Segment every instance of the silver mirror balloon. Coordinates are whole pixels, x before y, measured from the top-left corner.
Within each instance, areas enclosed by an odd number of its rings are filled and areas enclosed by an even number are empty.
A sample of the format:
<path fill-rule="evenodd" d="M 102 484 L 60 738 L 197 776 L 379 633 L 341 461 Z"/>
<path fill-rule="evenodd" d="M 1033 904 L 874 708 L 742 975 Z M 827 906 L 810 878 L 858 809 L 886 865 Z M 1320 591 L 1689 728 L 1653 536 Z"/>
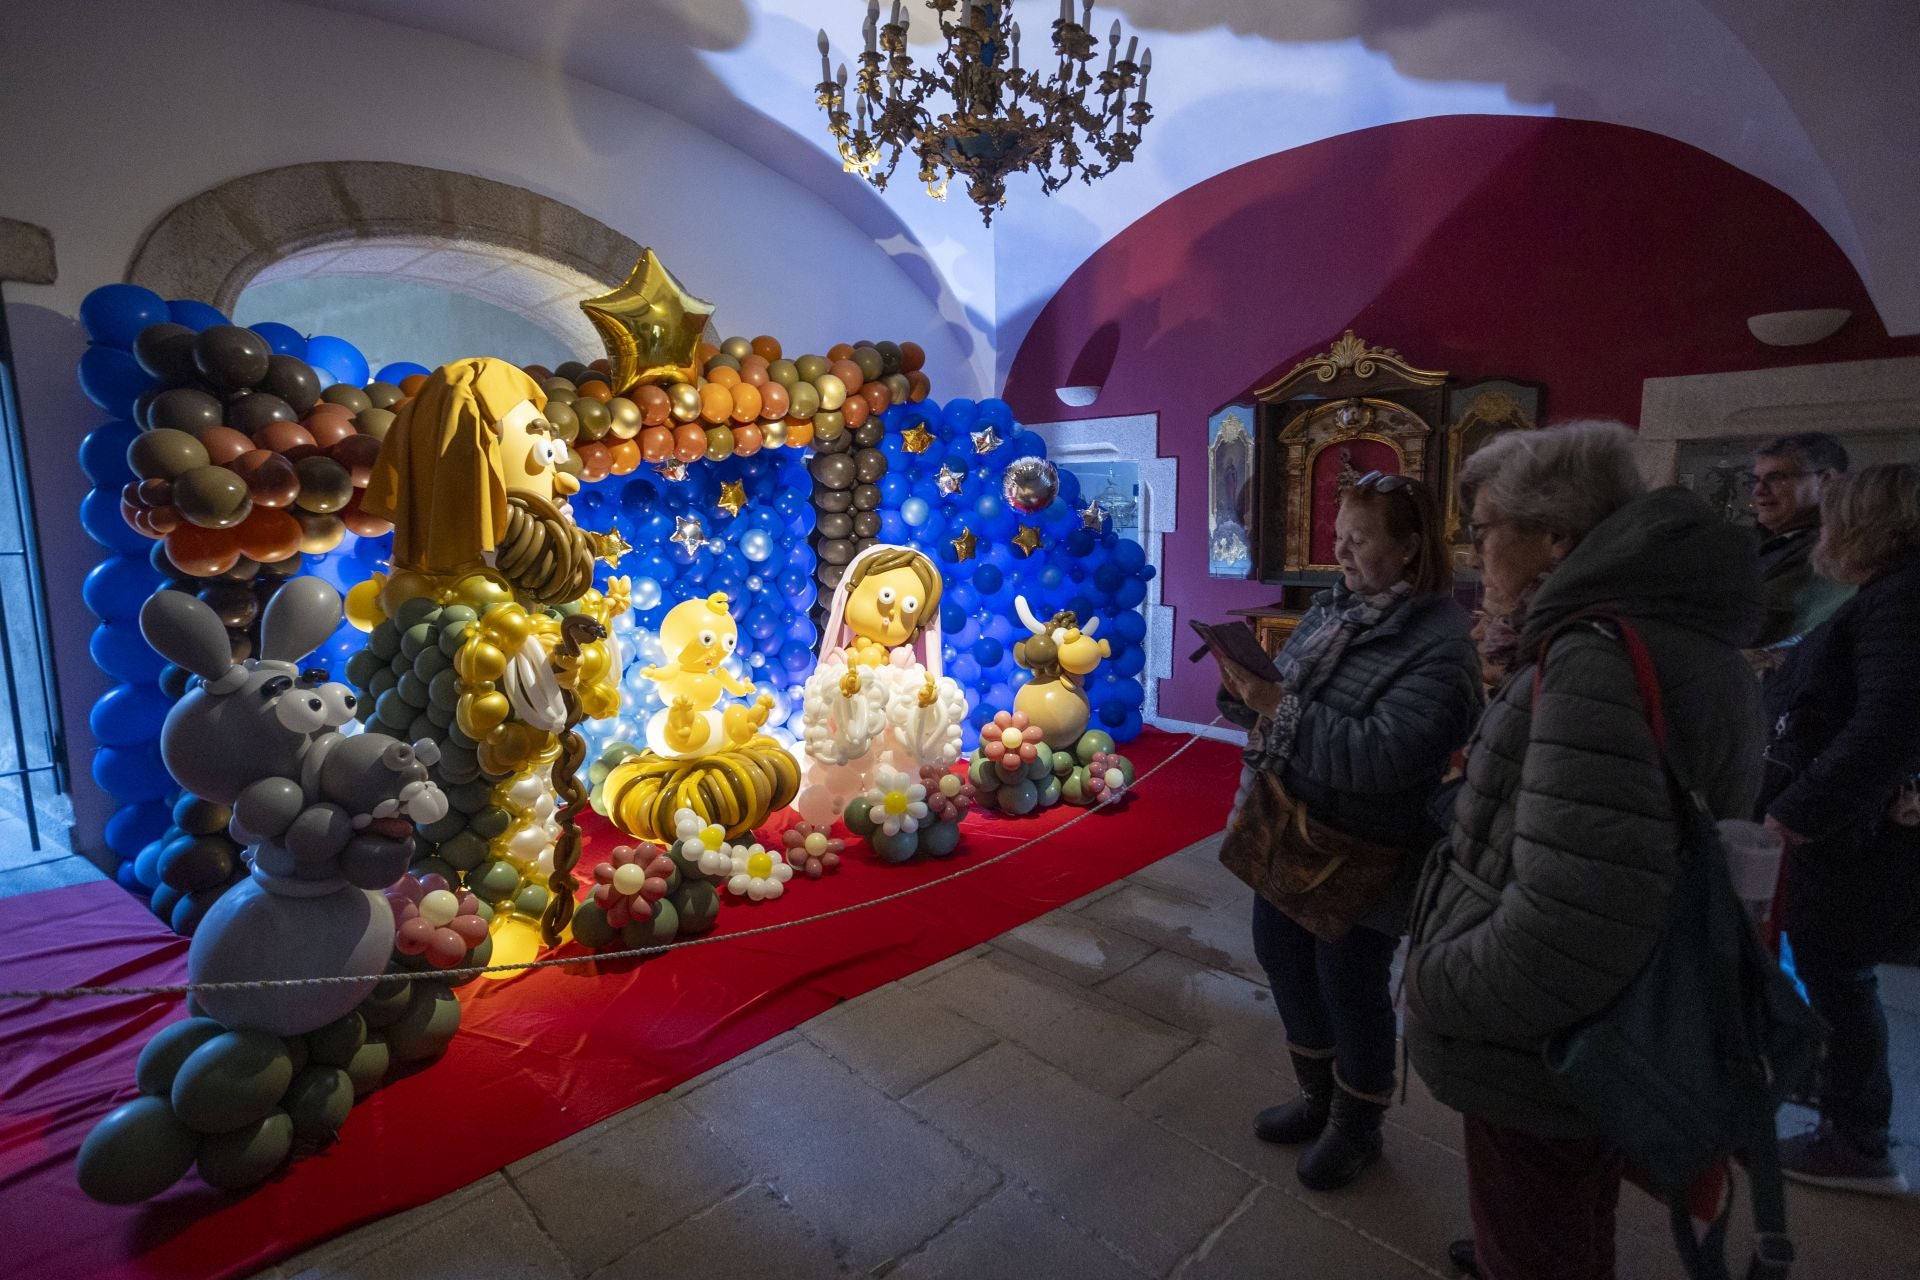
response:
<path fill-rule="evenodd" d="M 1059 479 L 1055 465 L 1046 459 L 1037 457 L 1023 457 L 1009 464 L 1003 475 L 1003 497 L 1008 506 L 1025 513 L 1033 513 L 1044 509 L 1052 503 L 1058 491 Z"/>

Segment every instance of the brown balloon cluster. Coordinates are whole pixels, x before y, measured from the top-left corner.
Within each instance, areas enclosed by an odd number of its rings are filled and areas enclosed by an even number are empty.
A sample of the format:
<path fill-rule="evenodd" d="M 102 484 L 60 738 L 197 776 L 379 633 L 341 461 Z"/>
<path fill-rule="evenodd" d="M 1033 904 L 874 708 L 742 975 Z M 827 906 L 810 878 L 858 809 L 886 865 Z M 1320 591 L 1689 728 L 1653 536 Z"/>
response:
<path fill-rule="evenodd" d="M 763 448 L 796 447 L 836 440 L 899 402 L 925 400 L 931 385 L 922 368 L 926 354 L 917 344 L 884 342 L 834 345 L 825 356 L 808 354 L 789 361 L 777 339 L 730 337 L 717 347 L 703 344 L 698 353 L 703 373 L 695 383 L 639 384 L 616 396 L 605 359 L 588 365 L 570 362 L 553 371 L 538 365 L 526 367 L 550 397 L 545 417 L 572 444 L 582 481 L 630 473 L 642 465 L 750 456 Z"/>

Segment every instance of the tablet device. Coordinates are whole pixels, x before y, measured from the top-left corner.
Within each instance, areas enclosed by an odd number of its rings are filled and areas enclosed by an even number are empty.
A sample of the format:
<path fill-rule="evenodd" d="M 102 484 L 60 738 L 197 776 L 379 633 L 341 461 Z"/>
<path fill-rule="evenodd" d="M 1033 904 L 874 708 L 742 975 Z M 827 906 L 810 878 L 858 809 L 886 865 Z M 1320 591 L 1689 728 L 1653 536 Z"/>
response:
<path fill-rule="evenodd" d="M 1281 675 L 1271 658 L 1261 646 L 1252 630 L 1243 622 L 1215 625 L 1189 619 L 1190 625 L 1205 642 L 1205 646 L 1192 654 L 1190 660 L 1197 661 L 1209 651 L 1241 666 L 1258 678 L 1275 683 L 1283 683 Z"/>

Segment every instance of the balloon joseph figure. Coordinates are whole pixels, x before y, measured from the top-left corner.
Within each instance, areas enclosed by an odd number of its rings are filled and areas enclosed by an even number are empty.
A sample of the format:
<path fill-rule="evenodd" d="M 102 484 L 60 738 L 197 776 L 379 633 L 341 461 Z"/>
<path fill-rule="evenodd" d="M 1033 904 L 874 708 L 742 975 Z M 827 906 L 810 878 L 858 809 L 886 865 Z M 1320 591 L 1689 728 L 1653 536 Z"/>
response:
<path fill-rule="evenodd" d="M 355 588 L 348 598 L 348 618 L 372 634 L 348 674 L 367 694 L 359 713 L 371 727 L 441 744 L 436 774 L 454 804 L 444 820 L 422 826 L 416 872 L 437 872 L 494 905 L 494 961 L 530 959 L 542 936 L 555 942 L 571 911 L 578 846 L 569 806 L 556 793 L 555 774 L 568 772 L 562 751 L 579 749 L 569 721 L 616 714 L 620 665 L 610 635 L 612 619 L 628 609 L 627 579 L 611 579 L 604 593 L 592 587 L 595 560 L 614 564 L 627 548 L 617 534 L 598 535 L 576 527 L 563 500 L 578 489 L 570 446 L 541 415 L 547 399 L 532 378 L 505 361 L 468 358 L 437 369 L 390 426 L 364 497 L 364 507 L 395 525 L 391 571 Z M 577 614 L 593 621 L 595 627 L 565 623 Z"/>

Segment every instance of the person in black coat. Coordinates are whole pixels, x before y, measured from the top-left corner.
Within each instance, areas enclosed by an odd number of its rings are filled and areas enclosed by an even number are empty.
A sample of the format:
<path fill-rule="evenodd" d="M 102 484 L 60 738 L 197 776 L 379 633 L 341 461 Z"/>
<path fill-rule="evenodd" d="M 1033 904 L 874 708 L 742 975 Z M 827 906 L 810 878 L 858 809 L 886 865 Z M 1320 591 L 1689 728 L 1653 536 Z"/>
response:
<path fill-rule="evenodd" d="M 1860 584 L 1858 593 L 1799 645 L 1780 674 L 1764 804 L 1767 824 L 1784 838 L 1783 924 L 1811 1004 L 1830 1027 L 1817 1128 L 1781 1144 L 1784 1171 L 1800 1181 L 1863 1191 L 1897 1194 L 1907 1186 L 1888 1152 L 1892 1103 L 1887 1021 L 1877 993 L 1876 964 L 1920 962 L 1920 667 L 1913 644 L 1920 635 L 1920 467 L 1892 464 L 1873 467 L 1831 483 L 1822 499 L 1823 526 L 1814 566 L 1835 580 Z"/>

